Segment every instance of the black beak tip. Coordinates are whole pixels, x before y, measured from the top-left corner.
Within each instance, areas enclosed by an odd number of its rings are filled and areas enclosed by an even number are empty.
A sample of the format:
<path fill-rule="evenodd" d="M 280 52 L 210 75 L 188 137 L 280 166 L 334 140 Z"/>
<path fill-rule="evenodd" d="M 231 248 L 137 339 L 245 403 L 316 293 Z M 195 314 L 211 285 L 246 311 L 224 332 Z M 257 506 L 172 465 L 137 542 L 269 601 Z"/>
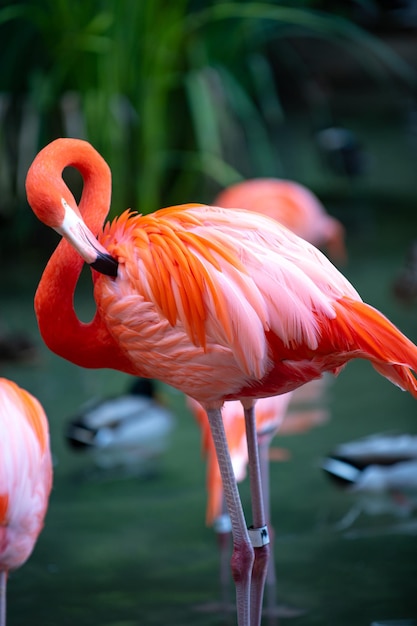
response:
<path fill-rule="evenodd" d="M 97 271 L 102 274 L 113 277 L 117 277 L 118 269 L 118 261 L 113 257 L 109 254 L 104 254 L 99 251 L 97 258 L 94 262 L 89 265 Z"/>

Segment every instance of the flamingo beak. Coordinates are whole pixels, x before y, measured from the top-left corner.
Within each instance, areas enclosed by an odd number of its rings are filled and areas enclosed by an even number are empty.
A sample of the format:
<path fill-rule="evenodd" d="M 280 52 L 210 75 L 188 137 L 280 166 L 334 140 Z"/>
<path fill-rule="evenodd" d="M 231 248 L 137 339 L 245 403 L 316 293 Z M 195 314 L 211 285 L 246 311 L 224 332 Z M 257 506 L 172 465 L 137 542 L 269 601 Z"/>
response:
<path fill-rule="evenodd" d="M 118 261 L 112 256 L 108 253 L 104 253 L 97 249 L 97 259 L 89 265 L 98 272 L 105 275 L 113 277 L 117 277 L 118 269 Z"/>
<path fill-rule="evenodd" d="M 75 248 L 86 263 L 100 273 L 113 277 L 117 277 L 118 262 L 97 239 L 84 222 L 79 214 L 62 198 L 62 205 L 64 209 L 64 215 L 61 224 L 54 229 L 62 236 Z"/>

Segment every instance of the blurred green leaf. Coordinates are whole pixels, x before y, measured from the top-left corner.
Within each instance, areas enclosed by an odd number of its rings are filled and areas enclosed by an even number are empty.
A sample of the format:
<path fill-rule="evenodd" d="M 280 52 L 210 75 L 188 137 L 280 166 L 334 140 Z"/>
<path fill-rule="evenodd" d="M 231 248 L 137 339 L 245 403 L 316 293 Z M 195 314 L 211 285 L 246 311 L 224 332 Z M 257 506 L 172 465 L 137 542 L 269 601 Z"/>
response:
<path fill-rule="evenodd" d="M 314 10 L 318 2 L 296 3 L 237 1 L 194 3 L 184 0 L 168 3 L 164 0 L 86 0 L 70 3 L 66 0 L 37 0 L 37 2 L 8 3 L 0 9 L 0 27 L 4 39 L 2 89 L 34 107 L 39 119 L 31 145 L 38 147 L 71 128 L 91 141 L 108 161 L 113 173 L 113 213 L 131 205 L 144 213 L 204 190 L 209 199 L 214 192 L 213 181 L 219 185 L 243 176 L 285 174 L 279 135 L 287 122 L 287 112 L 281 98 L 273 62 L 291 66 L 294 81 L 315 80 L 314 71 L 298 54 L 293 44 L 294 38 L 316 38 L 327 42 L 336 55 L 342 49 L 373 79 L 382 83 L 392 83 L 412 92 L 416 85 L 416 72 L 379 39 L 343 17 Z M 80 122 L 69 124 L 68 111 L 61 103 L 67 93 L 75 93 Z M 271 44 L 280 46 L 287 54 L 271 58 Z M 318 115 L 313 106 L 307 113 L 315 119 Z"/>

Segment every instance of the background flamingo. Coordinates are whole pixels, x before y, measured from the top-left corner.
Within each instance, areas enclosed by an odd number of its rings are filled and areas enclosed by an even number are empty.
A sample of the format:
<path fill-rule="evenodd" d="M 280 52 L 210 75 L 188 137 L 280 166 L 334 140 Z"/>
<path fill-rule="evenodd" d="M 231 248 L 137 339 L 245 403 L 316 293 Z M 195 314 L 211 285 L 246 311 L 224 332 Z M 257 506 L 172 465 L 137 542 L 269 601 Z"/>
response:
<path fill-rule="evenodd" d="M 39 219 L 65 237 L 48 263 L 36 293 L 35 308 L 41 333 L 48 347 L 63 357 L 83 367 L 111 367 L 139 376 L 158 378 L 197 400 L 206 409 L 217 454 L 234 540 L 232 567 L 236 585 L 239 626 L 259 625 L 269 549 L 261 490 L 254 410 L 255 399 L 288 392 L 328 371 L 338 374 L 344 365 L 353 358 L 367 358 L 378 372 L 417 398 L 417 384 L 409 369 L 417 370 L 417 348 L 378 311 L 362 302 L 357 292 L 320 252 L 276 222 L 255 212 L 194 205 L 172 207 L 144 217 L 127 212 L 101 229 L 110 201 L 110 173 L 106 163 L 87 142 L 66 139 L 54 141 L 40 152 L 29 169 L 26 186 L 29 203 Z M 244 407 L 248 447 L 254 532 L 249 536 L 228 451 L 221 414 L 224 400 L 240 399 Z M 91 323 L 79 322 L 73 307 L 73 295 L 84 261 L 93 266 L 94 295 L 98 308 Z M 79 207 L 61 176 L 65 166 L 75 166 L 85 179 Z"/>
<path fill-rule="evenodd" d="M 21 566 L 30 556 L 43 526 L 52 484 L 52 465 L 49 444 L 49 431 L 47 419 L 42 407 L 36 398 L 9 380 L 0 377 L 0 626 L 4 626 L 6 622 L 6 587 L 8 572 Z"/>
<path fill-rule="evenodd" d="M 255 178 L 232 185 L 221 192 L 214 200 L 214 205 L 229 208 L 237 207 L 249 210 L 255 210 L 277 220 L 298 235 L 318 247 L 325 249 L 334 262 L 342 264 L 347 261 L 347 253 L 345 245 L 345 230 L 341 222 L 329 215 L 315 194 L 306 187 L 294 181 L 271 178 Z"/>

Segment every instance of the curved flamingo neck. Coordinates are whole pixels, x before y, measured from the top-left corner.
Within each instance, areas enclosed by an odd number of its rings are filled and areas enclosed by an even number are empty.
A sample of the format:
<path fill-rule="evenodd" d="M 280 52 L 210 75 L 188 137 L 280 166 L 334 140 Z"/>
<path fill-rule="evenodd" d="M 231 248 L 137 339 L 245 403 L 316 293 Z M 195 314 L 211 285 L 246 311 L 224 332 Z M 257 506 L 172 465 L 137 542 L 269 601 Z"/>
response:
<path fill-rule="evenodd" d="M 121 352 L 109 333 L 98 311 L 90 323 L 84 323 L 77 317 L 74 307 L 74 295 L 84 262 L 67 241 L 62 240 L 52 255 L 44 271 L 35 295 L 35 310 L 41 335 L 46 344 L 53 352 L 78 365 L 89 368 L 111 368 L 133 373 L 132 363 Z M 98 153 L 88 143 L 77 140 L 63 139 L 52 143 L 40 153 L 34 163 L 35 170 L 31 174 L 31 203 L 35 211 L 42 221 L 46 221 L 43 211 L 52 211 L 51 198 L 57 198 L 57 189 L 65 197 L 72 199 L 72 205 L 76 206 L 73 198 L 62 178 L 64 167 L 73 166 L 81 173 L 84 183 L 82 195 L 78 208 L 86 224 L 94 234 L 98 233 L 109 210 L 111 191 L 111 175 L 108 166 Z M 41 198 L 36 206 L 38 188 Z M 33 179 L 37 184 L 33 187 Z"/>

